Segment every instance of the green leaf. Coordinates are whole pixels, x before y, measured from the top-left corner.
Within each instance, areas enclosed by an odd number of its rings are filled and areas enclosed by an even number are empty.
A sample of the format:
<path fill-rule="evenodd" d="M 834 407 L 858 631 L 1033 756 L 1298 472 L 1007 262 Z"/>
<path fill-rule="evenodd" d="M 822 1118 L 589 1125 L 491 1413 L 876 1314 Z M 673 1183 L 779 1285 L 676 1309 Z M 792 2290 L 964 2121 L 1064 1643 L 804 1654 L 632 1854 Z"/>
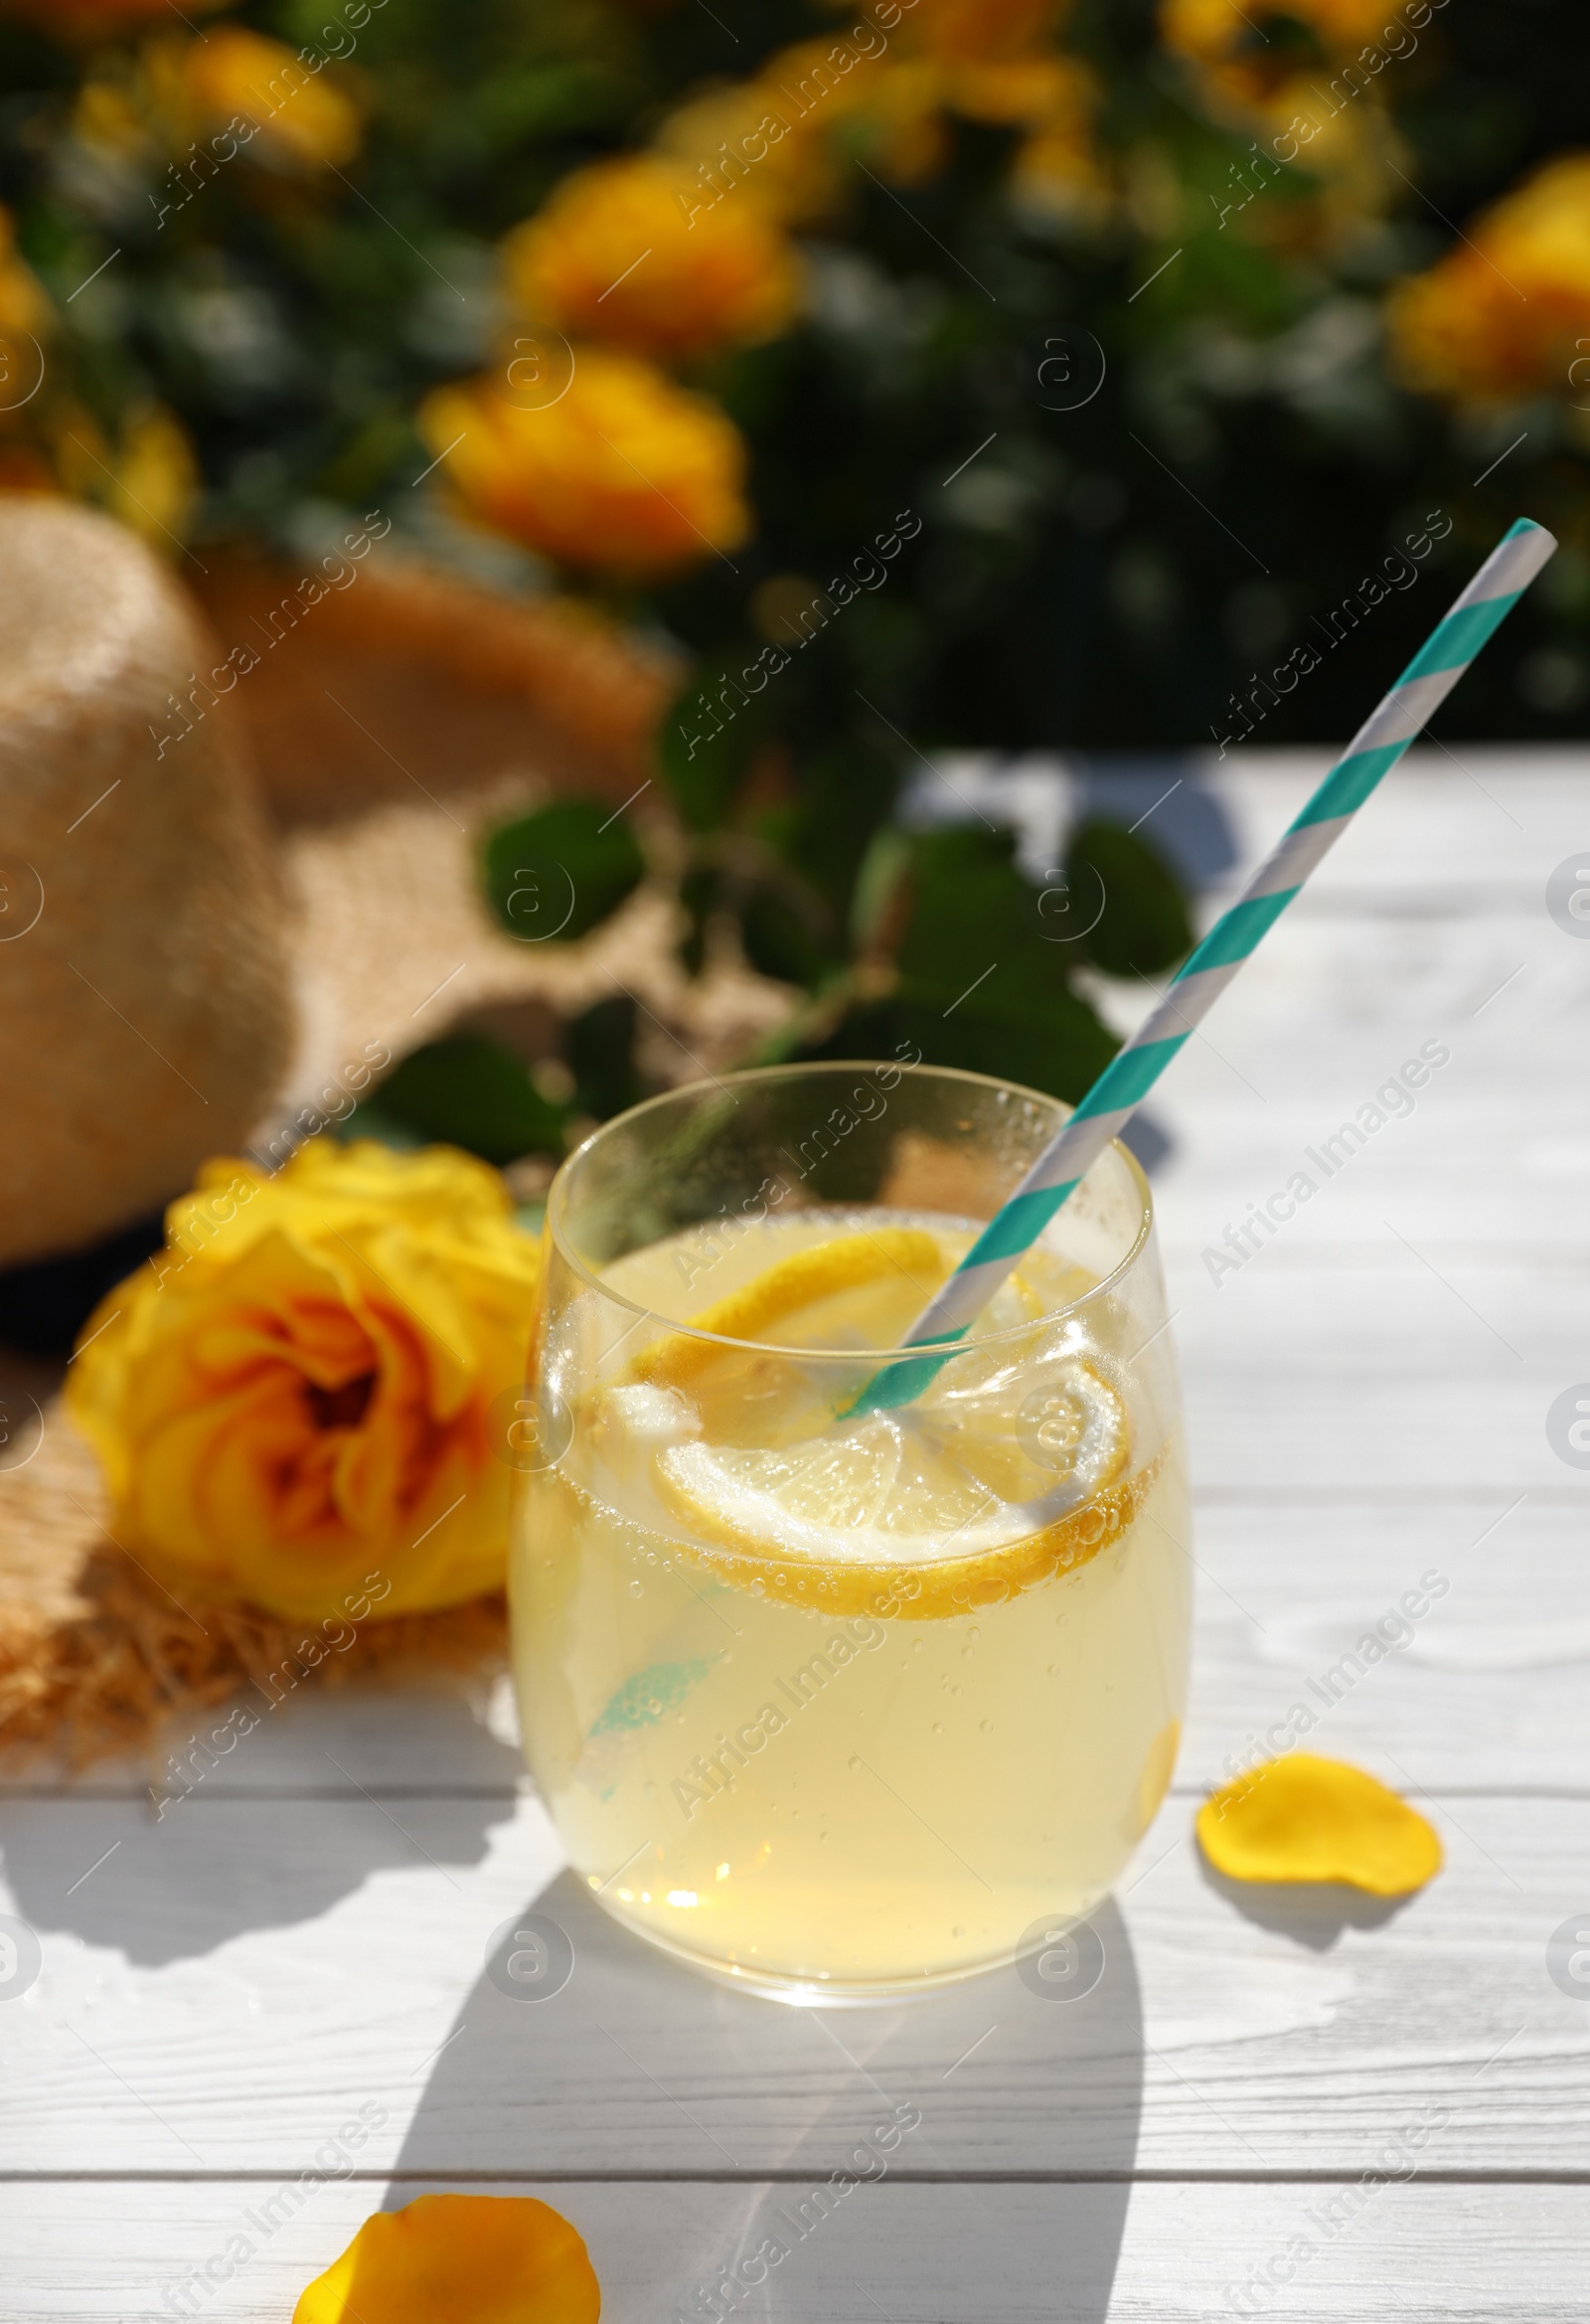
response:
<path fill-rule="evenodd" d="M 911 908 L 896 958 L 902 978 L 948 1011 L 976 985 L 996 981 L 1013 960 L 1032 961 L 1059 987 L 1070 964 L 1041 939 L 1038 894 L 1015 867 L 1015 837 L 1010 831 L 956 825 L 921 835 L 916 841 L 911 872 Z"/>
<path fill-rule="evenodd" d="M 1072 1099 L 1079 1097 L 1115 1052 L 1118 1042 L 1068 981 L 1078 947 L 1054 940 L 1043 915 L 1043 896 L 1016 867 L 1013 833 L 958 826 L 922 835 L 916 842 L 910 914 L 896 957 L 899 982 L 890 1004 L 897 1035 L 915 1042 L 929 1061 L 992 1073 Z"/>
<path fill-rule="evenodd" d="M 481 1036 L 461 1035 L 434 1042 L 408 1055 L 380 1086 L 373 1099 L 376 1111 L 427 1140 L 455 1144 L 499 1166 L 533 1151 L 561 1155 L 567 1110 L 545 1099 L 518 1059 L 498 1044 Z"/>
<path fill-rule="evenodd" d="M 764 819 L 760 834 L 785 857 L 843 924 L 851 915 L 855 886 L 874 835 L 885 826 L 900 785 L 894 760 L 869 743 L 846 738 L 819 751 L 803 754 L 798 761 L 799 794 L 781 814 Z"/>
<path fill-rule="evenodd" d="M 1175 964 L 1192 947 L 1193 933 L 1181 886 L 1155 848 L 1120 826 L 1094 818 L 1071 836 L 1063 871 L 1067 890 L 1085 918 L 1097 906 L 1098 917 L 1078 941 L 1098 968 L 1117 976 L 1154 975 Z"/>
<path fill-rule="evenodd" d="M 1027 1085 L 1072 1102 L 1079 1099 L 1118 1049 L 1118 1041 L 1085 1001 L 1061 984 L 1040 1009 L 1024 1013 L 965 1006 L 949 1015 L 903 990 L 887 1000 L 853 1009 L 821 1044 L 802 1051 L 804 1056 L 835 1058 L 892 1058 L 901 1054 L 901 1042 L 917 1049 L 925 1063 L 979 1072 Z"/>
<path fill-rule="evenodd" d="M 722 823 L 748 771 L 750 760 L 761 738 L 761 724 L 753 708 L 734 702 L 735 689 L 725 687 L 716 692 L 695 678 L 660 721 L 656 745 L 658 763 L 667 789 L 688 826 L 704 832 Z"/>
<path fill-rule="evenodd" d="M 601 1120 L 628 1108 L 649 1093 L 634 1062 L 638 1007 L 629 995 L 614 995 L 595 1004 L 567 1025 L 563 1043 L 564 1059 L 575 1079 L 574 1110 Z"/>
<path fill-rule="evenodd" d="M 683 878 L 679 895 L 689 922 L 679 950 L 689 974 L 698 976 L 705 960 L 707 922 L 717 913 L 734 918 L 747 962 L 760 974 L 814 990 L 831 975 L 841 959 L 830 914 L 822 899 L 799 874 L 767 850 L 760 868 L 698 862 Z"/>
<path fill-rule="evenodd" d="M 645 875 L 645 859 L 631 829 L 599 801 L 561 800 L 497 830 L 485 844 L 484 871 L 487 896 L 497 917 L 508 932 L 526 941 L 573 940 L 600 923 L 625 901 Z"/>
<path fill-rule="evenodd" d="M 741 936 L 747 960 L 760 974 L 815 990 L 831 974 L 837 962 L 822 902 L 797 877 L 754 882 L 740 904 Z"/>
<path fill-rule="evenodd" d="M 928 1063 L 957 1066 L 1028 1085 L 1073 1102 L 1081 1097 L 1114 1056 L 1120 1044 L 1086 1001 L 1062 983 L 1038 999 L 1022 995 L 1013 1007 L 975 1005 L 978 997 L 951 1015 L 914 1005 L 907 992 L 896 997 L 902 1035 L 917 1045 Z"/>

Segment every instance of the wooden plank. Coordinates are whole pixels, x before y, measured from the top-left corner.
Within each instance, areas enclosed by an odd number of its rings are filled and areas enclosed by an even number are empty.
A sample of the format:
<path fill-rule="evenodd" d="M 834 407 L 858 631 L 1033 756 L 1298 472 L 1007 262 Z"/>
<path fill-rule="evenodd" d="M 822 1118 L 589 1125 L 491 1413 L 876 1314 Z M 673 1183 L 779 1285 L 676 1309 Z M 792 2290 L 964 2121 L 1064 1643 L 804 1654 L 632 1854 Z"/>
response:
<path fill-rule="evenodd" d="M 1213 1783 L 1253 1732 L 1262 1737 L 1300 1699 L 1319 1717 L 1318 1747 L 1352 1758 L 1382 1743 L 1434 1790 L 1584 1788 L 1590 1761 L 1590 1577 L 1584 1562 L 1584 1488 L 1571 1482 L 1557 1497 L 1419 1490 L 1319 1497 L 1243 1487 L 1205 1493 L 1195 1506 L 1192 1548 L 1198 1567 L 1193 1693 L 1178 1780 L 1189 1791 Z M 191 1804 L 178 1796 L 165 1813 L 172 1823 L 224 1798 L 330 1798 L 355 1806 L 428 1796 L 483 1815 L 527 1786 L 507 1685 L 488 1703 L 436 1688 L 304 1699 L 262 1723 L 208 1771 Z M 126 1759 L 96 1766 L 72 1791 L 77 1798 L 145 1799 L 151 1768 Z M 65 1786 L 40 1768 L 12 1777 L 13 1794 L 49 1799 Z M 1380 1622 L 1379 1660 L 1355 1651 Z M 1427 1610 L 1410 1622 L 1399 1601 L 1410 1592 Z M 173 1756 L 192 1729 L 168 1738 Z"/>
<path fill-rule="evenodd" d="M 1585 786 L 1590 757 L 1584 747 L 1420 746 L 1410 750 L 1335 848 L 1314 884 L 1322 893 L 1352 897 L 1357 908 L 1403 910 L 1434 892 L 1464 899 L 1465 907 L 1484 913 L 1504 899 L 1536 898 L 1549 870 L 1586 841 Z M 1188 781 L 1211 794 L 1225 818 L 1236 861 L 1217 886 L 1236 889 L 1305 802 L 1333 760 L 1327 749 L 1231 750 L 1222 763 L 1214 752 L 1191 754 L 1185 765 Z M 1157 817 L 1142 828 L 1152 837 Z"/>
<path fill-rule="evenodd" d="M 1584 1510 L 1524 1500 L 1510 1508 L 1361 1500 L 1326 1510 L 1284 1504 L 1202 1507 L 1195 1512 L 1193 1551 L 1199 1567 L 1192 1703 L 1177 1780 L 1192 1792 L 1218 1782 L 1260 1750 L 1285 1746 L 1289 1711 L 1300 1702 L 1318 1725 L 1293 1737 L 1326 1753 L 1376 1764 L 1399 1786 L 1398 1766 L 1437 1794 L 1529 1787 L 1541 1793 L 1590 1789 L 1590 1573 L 1586 1573 Z"/>
<path fill-rule="evenodd" d="M 1396 909 L 1436 891 L 1464 895 L 1481 913 L 1505 894 L 1534 896 L 1547 871 L 1586 840 L 1585 783 L 1590 757 L 1583 746 L 1420 746 L 1412 748 L 1334 850 L 1315 884 L 1365 909 Z M 992 819 L 1012 821 L 1032 831 L 1031 869 L 1054 850 L 1068 821 L 1096 810 L 1138 827 L 1211 897 L 1238 887 L 1306 801 L 1334 759 L 1329 749 L 1289 747 L 1168 753 L 1150 760 L 1081 760 L 1036 753 L 1011 766 L 986 753 L 962 753 L 945 763 L 960 799 Z M 924 774 L 911 791 L 910 811 L 932 821 L 965 813 L 940 781 Z"/>
<path fill-rule="evenodd" d="M 1521 1266 L 1504 1254 L 1480 1264 L 1473 1253 L 1399 1246 L 1307 1254 L 1279 1243 L 1215 1287 L 1199 1265 L 1177 1264 L 1170 1282 L 1195 1485 L 1224 1493 L 1370 1495 L 1382 1488 L 1423 1488 L 1441 1499 L 1460 1492 L 1497 1511 L 1521 1491 L 1541 1490 L 1582 1507 L 1586 1471 L 1564 1463 L 1547 1439 L 1547 1415 L 1558 1397 L 1589 1373 L 1582 1322 L 1585 1267 Z"/>
<path fill-rule="evenodd" d="M 1363 922 L 1311 920 L 1300 913 L 1279 922 L 1246 978 L 1236 980 L 1150 1099 L 1147 1111 L 1173 1139 L 1173 1153 L 1155 1172 L 1162 1207 L 1197 1200 L 1220 1206 L 1214 1229 L 1304 1170 L 1321 1194 L 1299 1208 L 1299 1232 L 1352 1235 L 1355 1202 L 1368 1206 L 1388 1178 L 1399 1201 L 1444 1215 L 1443 1234 L 1474 1240 L 1585 1244 L 1585 1226 L 1571 1199 L 1590 1154 L 1590 1092 L 1561 1064 L 1581 1047 L 1590 1001 L 1590 955 L 1544 917 L 1404 929 L 1397 944 L 1365 940 Z M 1420 1052 L 1447 1056 L 1412 1092 L 1377 1096 Z M 1124 1032 L 1151 996 L 1141 989 L 1106 1011 Z"/>
<path fill-rule="evenodd" d="M 1027 2324 L 1180 2324 L 1243 2314 L 1361 2324 L 1393 2312 L 1411 2324 L 1579 2324 L 1590 2240 L 1583 2189 L 1557 2186 L 1154 2184 L 922 2188 L 893 2173 L 855 2189 L 819 2220 L 809 2180 L 771 2185 L 499 2183 L 491 2193 L 533 2193 L 570 2219 L 584 2238 L 602 2288 L 603 2324 L 653 2324 L 697 2309 L 697 2294 L 772 2242 L 785 2253 L 725 2311 L 775 2324 L 849 2324 L 879 2313 L 891 2324 L 941 2324 L 952 2316 Z M 308 2191 L 301 2207 L 270 2182 L 213 2182 L 200 2186 L 58 2186 L 0 2190 L 0 2290 L 9 2324 L 59 2324 L 110 2315 L 205 2315 L 226 2324 L 283 2324 L 303 2286 L 335 2257 L 382 2199 L 377 2187 L 333 2182 Z M 791 2212 L 804 2199 L 811 2223 L 802 2235 Z"/>
<path fill-rule="evenodd" d="M 388 2111 L 370 2166 L 445 2170 L 803 2170 L 827 2140 L 861 2134 L 882 2100 L 920 2106 L 919 2165 L 952 2178 L 971 2170 L 1357 2170 L 1388 2123 L 1426 2101 L 1450 2107 L 1441 2168 L 1590 2169 L 1590 2013 L 1547 1977 L 1546 1940 L 1586 1900 L 1590 1800 L 1465 1797 L 1429 1803 L 1450 1861 L 1429 1891 L 1397 1908 L 1228 1889 L 1204 1871 L 1191 1836 L 1192 1798 L 1170 1799 L 1114 1905 L 1097 1915 L 1109 1965 L 1093 1996 L 1068 2008 L 1041 2001 L 1008 1970 L 918 2002 L 852 2013 L 787 2010 L 723 1991 L 651 1953 L 556 1874 L 557 1846 L 535 1804 L 196 1799 L 159 1828 L 115 1801 L 17 1802 L 8 1810 L 7 1903 L 42 1932 L 45 1968 L 34 1990 L 0 2011 L 0 2054 L 12 2095 L 0 2141 L 0 2170 L 209 2172 L 301 2167 L 321 2137 L 366 2099 Z M 537 1898 L 571 1935 L 577 1966 L 563 1990 L 542 2006 L 511 2002 L 482 1973 L 493 1931 Z M 1422 1768 L 1381 1746 L 1359 1755 L 1394 1782 L 1418 1784 Z"/>
<path fill-rule="evenodd" d="M 1586 1485 L 1545 1442 L 1546 1406 L 1586 1368 L 1577 1331 L 1590 1252 L 1578 1193 L 1590 1148 L 1590 1096 L 1556 1068 L 1580 1040 L 1590 962 L 1543 913 L 1544 878 L 1583 838 L 1584 754 L 1464 753 L 1469 776 L 1411 766 L 1390 784 L 1266 949 L 1271 974 L 1240 982 L 1165 1096 L 1178 1146 L 1158 1182 L 1199 1488 L 1195 1552 L 1204 1571 L 1195 1701 L 1178 1788 L 1101 1925 L 1110 1965 L 1094 1997 L 1070 2011 L 1039 2002 L 1009 1972 L 913 2007 L 851 2014 L 784 2012 L 720 1993 L 643 1951 L 557 1877 L 556 1841 L 519 1781 L 509 1727 L 453 1692 L 300 1706 L 156 1824 L 113 1793 L 139 1771 L 102 1772 L 92 1794 L 12 1802 L 6 1821 L 11 1904 L 43 1931 L 45 1974 L 0 2020 L 0 2050 L 18 2090 L 3 2161 L 15 2170 L 289 2171 L 365 2104 L 384 2113 L 367 2160 L 413 2171 L 709 2171 L 739 2184 L 577 2190 L 614 2314 L 653 2313 L 706 2278 L 767 2204 L 746 2173 L 827 2174 L 886 2101 L 921 2111 L 904 2158 L 769 2279 L 765 2311 L 855 2317 L 857 2286 L 896 2321 L 949 2309 L 1099 2316 L 1126 2219 L 1112 2315 L 1382 2314 L 1387 2283 L 1414 2315 L 1576 2316 L 1584 2252 L 1583 2194 L 1568 2188 L 1388 2188 L 1286 2282 L 1260 2274 L 1320 2218 L 1318 2186 L 1123 2185 L 1130 2171 L 1356 2174 L 1421 2121 L 1436 2173 L 1590 2171 L 1589 2015 L 1545 1975 L 1546 1937 L 1586 1902 L 1583 1662 L 1590 1609 L 1578 1569 Z M 1390 1912 L 1226 1889 L 1203 1871 L 1188 1831 L 1197 1789 L 1256 1732 L 1325 1695 L 1315 1741 L 1434 1799 L 1451 1862 L 1429 1893 Z M 96 2314 L 180 2243 L 202 2263 L 250 2191 L 215 2186 L 11 2190 L 9 2315 Z M 1453 1063 L 1243 1268 L 1213 1284 L 1201 1253 L 1426 1037 L 1451 1041 Z M 277 2241 L 196 2312 L 279 2315 L 372 2199 L 359 2184 L 324 2188 L 293 2229 L 314 2250 Z M 541 1895 L 575 1936 L 576 1975 L 548 2009 L 509 2004 L 478 1972 L 492 1930 Z M 1217 778 L 1245 862 L 1296 808 L 1311 770 L 1250 760 Z M 1355 1638 L 1428 1571 L 1451 1583 L 1401 1651 L 1354 1669 Z M 956 2187 L 980 2172 L 1118 2174 L 1122 2185 Z"/>
<path fill-rule="evenodd" d="M 1410 1118 L 1390 1120 L 1371 1134 L 1352 1176 L 1444 1126 L 1449 1153 L 1452 1132 L 1489 1124 L 1497 1158 L 1517 1159 L 1525 1142 L 1563 1125 L 1582 1130 L 1587 1103 L 1581 1082 L 1560 1070 L 1590 1014 L 1590 951 L 1562 934 L 1542 913 L 1492 918 L 1479 928 L 1464 918 L 1396 928 L 1392 941 L 1360 920 L 1310 917 L 1301 906 L 1275 925 L 1245 976 L 1234 980 L 1201 1030 L 1185 1048 L 1150 1102 L 1156 1113 L 1179 1116 L 1181 1150 L 1195 1157 L 1206 1137 L 1225 1139 L 1234 1127 L 1280 1153 L 1331 1136 L 1427 1045 L 1450 1055 L 1414 1080 Z M 1490 1196 L 1488 1178 L 1470 1164 L 1472 1190 Z M 1132 999 L 1134 1018 L 1153 997 L 1139 987 Z"/>

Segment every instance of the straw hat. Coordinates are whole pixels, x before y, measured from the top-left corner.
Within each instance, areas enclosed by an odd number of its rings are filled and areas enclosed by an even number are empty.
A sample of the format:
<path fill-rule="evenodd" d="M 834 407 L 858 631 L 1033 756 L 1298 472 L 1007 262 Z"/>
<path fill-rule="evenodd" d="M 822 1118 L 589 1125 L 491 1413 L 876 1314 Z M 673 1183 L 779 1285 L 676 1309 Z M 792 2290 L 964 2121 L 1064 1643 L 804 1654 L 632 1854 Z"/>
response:
<path fill-rule="evenodd" d="M 728 1064 L 785 1006 L 777 989 L 733 968 L 694 984 L 678 965 L 671 901 L 648 887 L 577 945 L 517 943 L 487 915 L 476 871 L 480 829 L 556 789 L 590 788 L 623 803 L 649 781 L 652 728 L 678 677 L 666 660 L 562 601 L 523 602 L 372 547 L 316 566 L 208 550 L 193 580 L 209 635 L 172 581 L 114 527 L 54 503 L 38 519 L 12 505 L 0 519 L 78 542 L 77 614 L 51 595 L 59 664 L 75 673 L 114 575 L 136 574 L 151 667 L 122 681 L 125 703 L 162 708 L 190 673 L 207 712 L 157 764 L 181 763 L 186 798 L 206 779 L 206 832 L 227 835 L 207 875 L 237 913 L 236 950 L 212 961 L 215 987 L 250 1029 L 238 1073 L 220 1008 L 210 1080 L 230 1093 L 191 1137 L 153 1147 L 130 1193 L 124 1131 L 83 1236 L 183 1191 L 204 1155 L 289 1132 L 369 1042 L 401 1054 L 466 1022 L 484 1022 L 528 1056 L 547 1053 L 563 1018 L 620 989 L 640 1003 L 647 1066 L 661 1079 L 684 1080 Z M 259 1612 L 204 1610 L 202 1630 L 110 1538 L 93 1460 L 59 1412 L 59 1368 L 0 1356 L 0 1742 L 86 1755 L 140 1743 L 281 1662 L 297 1633 Z M 491 1671 L 503 1653 L 502 1602 L 490 1598 L 447 1613 L 376 1625 L 323 1667 L 332 1680 L 421 1663 Z M 150 890 L 141 870 L 111 854 L 97 860 L 109 918 Z M 78 677 L 67 676 L 46 726 L 63 769 L 81 727 Z M 140 972 L 139 1009 L 162 1005 L 163 964 Z M 61 1246 L 55 1227 L 25 1228 L 10 1249 Z M 130 1105 L 158 1119 L 152 1059 Z M 137 757 L 129 712 L 101 752 Z M 30 607 L 14 589 L 10 621 L 26 627 Z M 108 969 L 101 988 L 126 1007 Z"/>
<path fill-rule="evenodd" d="M 195 608 L 144 545 L 107 519 L 57 499 L 0 494 L 0 1073 L 9 1100 L 0 1114 L 0 1265 L 90 1244 L 152 1209 L 189 1178 L 200 1160 L 245 1135 L 288 1062 L 291 1028 L 281 893 L 259 806 L 240 762 L 238 724 L 221 694 L 201 708 L 189 675 L 212 658 Z"/>

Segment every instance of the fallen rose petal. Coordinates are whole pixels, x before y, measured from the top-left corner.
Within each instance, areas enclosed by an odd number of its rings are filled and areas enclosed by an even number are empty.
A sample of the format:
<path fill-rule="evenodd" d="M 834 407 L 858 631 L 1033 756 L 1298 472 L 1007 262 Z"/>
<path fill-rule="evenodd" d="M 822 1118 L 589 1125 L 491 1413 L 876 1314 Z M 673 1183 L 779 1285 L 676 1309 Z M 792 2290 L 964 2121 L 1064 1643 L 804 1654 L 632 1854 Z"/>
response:
<path fill-rule="evenodd" d="M 1281 1883 L 1346 1883 L 1377 1896 L 1402 1896 L 1421 1888 L 1443 1865 L 1441 1841 L 1427 1821 L 1375 1778 L 1349 1763 L 1295 1751 L 1245 1772 L 1213 1794 L 1197 1813 L 1196 1832 L 1204 1854 L 1217 1871 L 1239 1881 Z"/>
<path fill-rule="evenodd" d="M 304 2290 L 293 2313 L 293 2324 L 597 2324 L 601 2294 L 582 2240 L 569 2222 L 550 2207 L 532 2198 L 440 2194 L 420 2197 L 397 2213 L 378 2213 L 366 2221 L 343 2255 Z"/>

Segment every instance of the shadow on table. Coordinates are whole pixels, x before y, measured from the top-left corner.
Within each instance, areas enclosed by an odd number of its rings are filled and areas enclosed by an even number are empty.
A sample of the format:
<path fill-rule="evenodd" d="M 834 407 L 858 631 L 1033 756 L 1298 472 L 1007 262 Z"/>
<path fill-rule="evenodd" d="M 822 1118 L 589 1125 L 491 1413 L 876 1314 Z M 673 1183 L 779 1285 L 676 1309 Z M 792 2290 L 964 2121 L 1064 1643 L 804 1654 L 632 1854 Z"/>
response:
<path fill-rule="evenodd" d="M 1136 830 L 1147 825 L 1144 834 L 1169 861 L 1187 886 L 1197 893 L 1228 875 L 1240 860 L 1241 848 L 1226 801 L 1207 784 L 1213 761 L 1202 752 L 1076 754 L 1069 761 L 1078 822 L 1095 815 Z"/>
<path fill-rule="evenodd" d="M 1268 1883 L 1236 1881 L 1216 1871 L 1198 1850 L 1198 1864 L 1206 1885 L 1257 1926 L 1288 1936 L 1312 1950 L 1325 1951 L 1338 1942 L 1347 1927 L 1369 1929 L 1380 1927 L 1412 1900 L 1412 1896 L 1381 1898 L 1340 1883 Z"/>
<path fill-rule="evenodd" d="M 398 2209 L 428 2187 L 534 2180 L 718 2182 L 674 2188 L 637 2316 L 710 2315 L 700 2299 L 731 2271 L 718 2308 L 763 2319 L 855 2310 L 857 2318 L 979 2314 L 1013 2270 L 1030 2279 L 1036 2311 L 1071 2324 L 1100 2324 L 1106 2313 L 1123 2233 L 1142 2108 L 1143 2047 L 1139 1987 L 1126 1927 L 1112 1903 L 1093 1915 L 1104 1958 L 1097 1984 L 1068 2003 L 1050 1999 L 1031 1962 L 917 1999 L 858 2009 L 789 2007 L 720 1987 L 650 1948 L 614 1922 L 566 1873 L 496 1933 L 482 1932 L 490 1960 L 439 2053 L 395 2168 L 386 2208 Z M 906 2282 L 876 2272 L 900 2242 L 882 2209 L 924 2183 L 959 2187 L 947 2281 L 925 2257 Z M 558 1933 L 572 1944 L 572 1970 L 543 2001 L 512 1998 L 511 1961 L 561 1975 Z M 660 2191 L 585 2187 L 567 2199 L 579 2225 L 582 2209 L 654 2207 Z M 1013 2202 L 1021 2214 L 1020 2256 L 1011 2246 Z M 620 2298 L 608 2324 L 627 2324 Z"/>
<path fill-rule="evenodd" d="M 200 1957 L 243 1932 L 313 1921 L 380 1872 L 432 1865 L 474 1866 L 487 1856 L 492 1828 L 514 1818 L 521 1761 L 519 1752 L 491 1735 L 462 1691 L 438 1683 L 431 1688 L 314 1699 L 294 1709 L 277 1728 L 262 1726 L 190 1794 L 168 1798 L 158 1818 L 144 1793 L 80 1792 L 0 1802 L 0 1864 L 18 1913 L 49 1943 L 51 1932 L 65 1930 L 146 1967 Z M 428 1763 L 446 1770 L 446 1794 L 424 1796 L 421 1772 Z"/>

